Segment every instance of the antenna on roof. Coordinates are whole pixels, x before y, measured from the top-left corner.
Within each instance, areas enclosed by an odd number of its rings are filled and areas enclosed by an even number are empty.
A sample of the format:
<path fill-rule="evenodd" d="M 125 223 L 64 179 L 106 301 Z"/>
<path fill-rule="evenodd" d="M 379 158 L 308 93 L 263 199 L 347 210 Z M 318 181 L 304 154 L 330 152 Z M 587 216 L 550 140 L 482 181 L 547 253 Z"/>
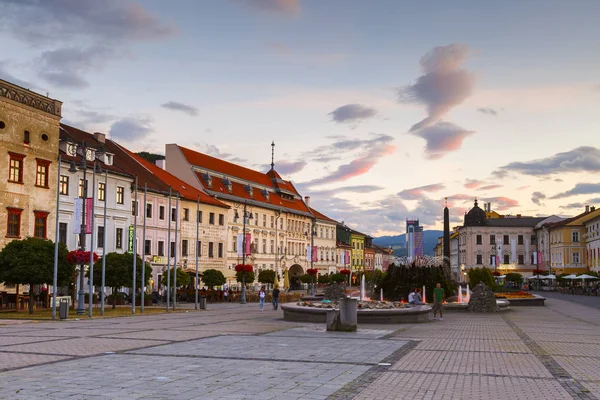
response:
<path fill-rule="evenodd" d="M 272 156 L 271 169 L 275 168 L 274 167 L 274 150 L 275 144 L 273 140 L 271 144 L 272 150 Z"/>

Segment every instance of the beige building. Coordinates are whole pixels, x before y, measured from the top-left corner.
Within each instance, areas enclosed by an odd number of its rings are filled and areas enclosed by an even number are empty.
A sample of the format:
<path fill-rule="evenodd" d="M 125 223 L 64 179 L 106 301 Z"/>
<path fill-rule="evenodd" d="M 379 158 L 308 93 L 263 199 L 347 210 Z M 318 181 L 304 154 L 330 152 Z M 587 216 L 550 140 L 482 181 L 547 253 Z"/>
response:
<path fill-rule="evenodd" d="M 0 152 L 3 166 L 0 170 L 5 174 L 0 180 L 0 250 L 12 239 L 22 239 L 28 237 L 40 237 L 55 240 L 55 234 L 57 183 L 57 163 L 59 140 L 59 131 L 62 103 L 4 81 L 0 79 Z"/>
<path fill-rule="evenodd" d="M 584 238 L 588 255 L 588 269 L 597 273 L 600 269 L 600 216 L 597 216 L 585 222 L 585 231 Z M 592 212 L 596 211 L 595 207 L 590 207 Z"/>
<path fill-rule="evenodd" d="M 314 244 L 317 248 L 317 260 L 314 264 L 314 267 L 318 269 L 320 274 L 337 273 L 337 267 L 338 259 L 336 244 L 336 228 L 337 222 L 321 213 L 311 207 L 310 209 L 315 217 Z M 310 197 L 305 196 L 305 202 L 310 208 Z"/>

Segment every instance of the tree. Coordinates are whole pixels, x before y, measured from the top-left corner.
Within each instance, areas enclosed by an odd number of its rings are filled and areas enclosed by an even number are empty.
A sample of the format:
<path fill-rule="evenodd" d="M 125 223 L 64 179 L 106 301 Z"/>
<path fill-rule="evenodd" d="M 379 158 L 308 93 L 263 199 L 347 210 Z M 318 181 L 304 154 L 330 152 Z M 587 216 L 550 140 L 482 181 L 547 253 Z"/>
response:
<path fill-rule="evenodd" d="M 202 280 L 209 288 L 213 288 L 214 286 L 218 286 L 222 285 L 226 283 L 226 279 L 222 272 L 215 269 L 208 269 L 203 272 Z"/>
<path fill-rule="evenodd" d="M 260 283 L 267 284 L 273 284 L 275 280 L 275 271 L 273 270 L 261 270 L 258 275 L 258 280 Z"/>
<path fill-rule="evenodd" d="M 255 274 L 253 271 L 247 272 L 243 272 L 239 271 L 241 272 L 236 272 L 236 279 L 238 283 L 242 283 L 244 274 L 245 276 L 245 281 L 244 281 L 246 285 L 253 283 L 255 279 Z"/>
<path fill-rule="evenodd" d="M 184 271 L 181 267 L 177 267 L 176 270 L 177 284 L 177 288 L 181 288 L 181 287 L 189 285 L 190 281 L 190 277 L 188 273 L 184 272 Z M 170 268 L 170 274 L 163 270 L 162 283 L 166 287 L 169 274 L 170 276 L 170 284 L 172 288 L 174 284 L 174 277 L 175 275 L 174 268 Z"/>
<path fill-rule="evenodd" d="M 347 276 L 340 273 L 334 273 L 336 274 L 332 274 L 329 279 L 330 279 L 331 282 L 339 283 L 344 282 L 347 280 Z"/>
<path fill-rule="evenodd" d="M 492 274 L 491 270 L 486 267 L 479 268 L 471 268 L 468 272 L 469 282 L 471 285 L 473 287 L 479 283 L 483 283 L 490 288 L 494 287 L 495 280 Z"/>
<path fill-rule="evenodd" d="M 508 281 L 513 282 L 518 285 L 521 285 L 523 282 L 523 277 L 521 274 L 517 273 L 507 273 L 505 277 L 505 280 Z"/>
<path fill-rule="evenodd" d="M 113 295 L 112 298 L 112 308 L 116 308 L 116 294 L 119 287 L 132 287 L 133 257 L 133 253 L 119 253 L 113 252 L 106 254 L 105 277 L 105 286 L 112 288 Z M 147 285 L 152 275 L 152 267 L 147 263 L 143 263 L 141 257 L 137 256 L 136 265 L 136 287 L 140 288 Z M 94 266 L 94 282 L 95 286 L 100 286 L 102 277 L 101 259 Z M 142 273 L 142 265 L 144 265 L 145 281 L 143 285 L 141 277 Z M 89 272 L 86 274 L 89 276 Z"/>
<path fill-rule="evenodd" d="M 30 286 L 29 307 L 29 313 L 32 314 L 34 301 L 33 292 L 33 286 L 45 283 L 53 283 L 54 259 L 54 249 L 55 245 L 52 241 L 40 238 L 28 238 L 21 240 L 14 240 L 8 243 L 0 252 L 0 281 L 9 284 L 27 284 Z M 58 250 L 58 281 L 59 285 L 68 284 L 72 276 L 74 270 L 74 266 L 67 263 L 66 256 L 68 252 L 67 248 L 63 243 L 59 243 Z"/>
<path fill-rule="evenodd" d="M 321 284 L 328 284 L 331 280 L 330 275 L 326 274 L 325 274 L 318 276 L 318 283 Z"/>
<path fill-rule="evenodd" d="M 308 274 L 304 274 L 300 276 L 299 279 L 302 283 L 312 283 L 314 279 L 313 276 L 313 275 Z"/>

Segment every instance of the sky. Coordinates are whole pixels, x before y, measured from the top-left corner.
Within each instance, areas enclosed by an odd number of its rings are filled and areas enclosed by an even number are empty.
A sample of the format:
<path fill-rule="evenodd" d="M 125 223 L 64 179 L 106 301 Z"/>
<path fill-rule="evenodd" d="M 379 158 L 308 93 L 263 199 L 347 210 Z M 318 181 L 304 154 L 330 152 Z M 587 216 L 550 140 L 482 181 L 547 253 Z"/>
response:
<path fill-rule="evenodd" d="M 418 218 L 427 229 L 441 229 L 445 198 L 450 209 L 451 225 L 459 225 L 476 198 L 502 214 L 573 216 L 584 211 L 585 205 L 600 205 L 600 28 L 597 23 L 600 2 L 585 0 L 460 1 L 358 0 L 138 0 L 0 0 L 0 78 L 63 101 L 63 122 L 91 132 L 101 132 L 132 150 L 164 153 L 165 143 L 175 143 L 252 168 L 266 171 L 271 161 L 271 142 L 275 141 L 275 169 L 304 195 L 311 195 L 311 206 L 337 220 L 374 236 L 405 233 L 405 219 Z"/>

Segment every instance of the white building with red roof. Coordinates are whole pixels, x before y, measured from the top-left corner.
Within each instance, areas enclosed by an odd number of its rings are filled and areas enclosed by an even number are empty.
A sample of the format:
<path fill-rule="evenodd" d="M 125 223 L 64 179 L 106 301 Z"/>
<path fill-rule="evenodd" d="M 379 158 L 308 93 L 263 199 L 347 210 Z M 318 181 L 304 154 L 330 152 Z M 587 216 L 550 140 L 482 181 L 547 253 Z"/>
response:
<path fill-rule="evenodd" d="M 246 263 L 254 266 L 257 273 L 264 269 L 274 269 L 281 279 L 285 268 L 289 268 L 291 282 L 293 286 L 300 275 L 304 274 L 311 264 L 307 256 L 307 247 L 311 242 L 311 225 L 315 218 L 299 193 L 291 182 L 283 180 L 273 167 L 266 173 L 256 171 L 174 144 L 167 144 L 166 149 L 166 169 L 190 185 L 205 192 L 231 207 L 227 214 L 227 262 L 233 275 L 233 267 L 243 261 L 237 250 L 237 238 L 243 228 L 243 211 L 244 205 L 253 218 L 247 221 L 246 233 L 251 234 L 252 252 L 246 258 Z M 239 218 L 235 218 L 236 211 Z"/>

